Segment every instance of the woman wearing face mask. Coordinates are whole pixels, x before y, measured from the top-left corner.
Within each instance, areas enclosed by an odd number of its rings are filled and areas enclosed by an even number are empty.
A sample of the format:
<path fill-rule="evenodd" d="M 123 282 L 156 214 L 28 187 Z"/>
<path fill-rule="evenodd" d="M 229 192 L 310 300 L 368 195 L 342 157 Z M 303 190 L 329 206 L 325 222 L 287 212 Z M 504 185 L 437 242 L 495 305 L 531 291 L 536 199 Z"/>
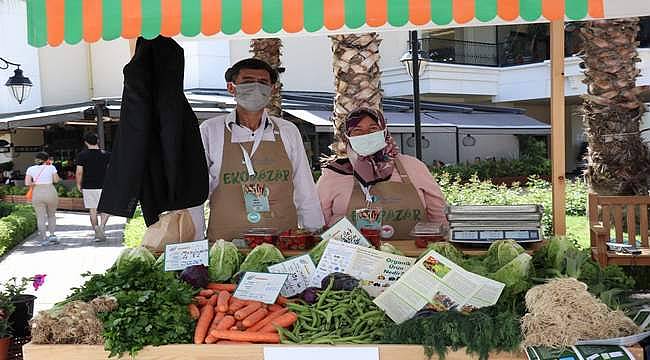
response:
<path fill-rule="evenodd" d="M 227 115 L 207 120 L 201 124 L 200 128 L 209 169 L 210 215 L 206 236 L 212 241 L 219 239 L 232 240 L 252 228 L 275 228 L 281 231 L 301 226 L 309 230 L 319 229 L 324 223 L 310 167 L 299 130 L 294 124 L 281 118 L 269 115 L 265 109 L 278 78 L 278 72 L 265 62 L 253 58 L 240 61 L 228 69 L 225 76 L 229 92 L 233 95 L 237 104 L 235 110 Z M 203 206 L 190 209 L 196 228 L 196 239 L 204 238 L 204 217 Z"/>
<path fill-rule="evenodd" d="M 347 158 L 333 158 L 325 161 L 317 187 L 326 224 L 330 226 L 346 215 L 352 221 L 356 210 L 372 208 L 381 208 L 383 213 L 383 224 L 390 226 L 381 234 L 385 237 L 392 235 L 392 239 L 407 239 L 415 224 L 419 222 L 429 222 L 446 224 L 444 209 L 446 203 L 440 189 L 425 164 L 413 157 L 401 154 L 386 127 L 386 123 L 381 112 L 367 108 L 360 108 L 350 112 L 339 131 L 346 144 Z"/>

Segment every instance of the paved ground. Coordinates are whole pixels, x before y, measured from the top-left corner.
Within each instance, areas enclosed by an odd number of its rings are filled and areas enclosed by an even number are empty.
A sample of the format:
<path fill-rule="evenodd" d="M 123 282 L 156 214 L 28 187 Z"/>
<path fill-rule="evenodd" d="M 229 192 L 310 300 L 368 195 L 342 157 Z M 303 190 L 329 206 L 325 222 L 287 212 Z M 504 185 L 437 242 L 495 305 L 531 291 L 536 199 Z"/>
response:
<path fill-rule="evenodd" d="M 35 293 L 30 285 L 30 293 L 36 295 L 35 312 L 49 308 L 55 303 L 65 298 L 72 287 L 82 285 L 83 279 L 79 274 L 89 271 L 93 273 L 99 273 L 111 266 L 119 253 L 123 248 L 122 243 L 125 218 L 111 217 L 106 229 L 107 241 L 99 243 L 93 242 L 94 233 L 91 229 L 88 215 L 84 213 L 57 212 L 57 235 L 60 241 L 60 245 L 39 246 L 37 237 L 33 235 L 6 255 L 0 259 L 0 283 L 11 277 L 31 276 L 35 274 L 47 274 L 44 285 Z"/>

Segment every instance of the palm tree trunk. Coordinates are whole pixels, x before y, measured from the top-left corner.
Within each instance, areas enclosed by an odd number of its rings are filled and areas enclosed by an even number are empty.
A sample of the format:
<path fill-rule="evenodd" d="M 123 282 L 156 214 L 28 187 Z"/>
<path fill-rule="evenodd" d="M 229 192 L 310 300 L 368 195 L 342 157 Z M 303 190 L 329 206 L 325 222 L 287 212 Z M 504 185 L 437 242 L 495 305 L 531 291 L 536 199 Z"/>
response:
<path fill-rule="evenodd" d="M 250 53 L 252 53 L 254 58 L 262 60 L 270 64 L 274 68 L 279 71 L 281 66 L 281 55 L 282 41 L 278 38 L 267 38 L 263 39 L 252 39 L 250 42 Z M 282 116 L 282 98 L 281 93 L 282 87 L 282 83 L 279 79 L 272 93 L 270 102 L 266 110 L 272 115 L 280 117 Z"/>
<path fill-rule="evenodd" d="M 588 92 L 584 97 L 584 119 L 589 148 L 587 157 L 588 167 L 585 174 L 592 190 L 600 194 L 616 194 L 620 195 L 641 194 L 648 195 L 650 170 L 650 155 L 640 136 L 639 128 L 644 109 L 640 96 L 648 87 L 637 87 L 635 79 L 639 76 L 640 70 L 636 68 L 636 63 L 640 61 L 637 50 L 638 45 L 636 38 L 639 30 L 638 19 L 603 20 L 588 22 L 581 30 L 585 46 L 582 65 L 586 76 L 584 83 L 588 85 Z"/>
<path fill-rule="evenodd" d="M 381 75 L 379 64 L 380 59 L 379 48 L 381 40 L 377 33 L 338 35 L 330 37 L 332 41 L 334 82 L 335 88 L 334 107 L 332 118 L 335 128 L 335 141 L 339 143 L 334 146 L 335 152 L 340 154 L 344 152 L 344 148 L 339 136 L 340 127 L 348 113 L 360 106 L 381 109 L 383 94 L 380 83 Z"/>

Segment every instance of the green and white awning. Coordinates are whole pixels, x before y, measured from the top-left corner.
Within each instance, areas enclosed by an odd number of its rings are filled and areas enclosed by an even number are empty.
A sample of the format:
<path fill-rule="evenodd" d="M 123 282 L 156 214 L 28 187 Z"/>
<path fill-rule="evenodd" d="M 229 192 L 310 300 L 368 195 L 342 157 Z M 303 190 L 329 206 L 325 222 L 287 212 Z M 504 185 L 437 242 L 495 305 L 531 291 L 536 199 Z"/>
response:
<path fill-rule="evenodd" d="M 250 37 L 283 36 L 291 34 L 338 33 L 357 31 L 378 31 L 400 28 L 429 28 L 471 25 L 534 22 L 564 19 L 573 20 L 650 15 L 650 0 L 27 0 L 29 44 L 39 47 L 47 45 L 56 46 L 63 42 L 74 44 L 83 40 L 89 42 L 126 38 L 185 35 L 190 37 L 202 34 L 207 36 Z"/>

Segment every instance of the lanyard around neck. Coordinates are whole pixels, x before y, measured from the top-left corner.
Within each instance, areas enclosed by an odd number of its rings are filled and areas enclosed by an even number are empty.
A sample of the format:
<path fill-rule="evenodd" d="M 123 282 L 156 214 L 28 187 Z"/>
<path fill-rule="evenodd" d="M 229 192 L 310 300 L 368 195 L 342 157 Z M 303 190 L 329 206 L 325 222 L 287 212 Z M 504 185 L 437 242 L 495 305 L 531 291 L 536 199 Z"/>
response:
<path fill-rule="evenodd" d="M 361 189 L 365 196 L 367 204 L 369 205 L 370 204 L 373 202 L 373 198 L 371 194 L 370 193 L 371 186 L 365 186 L 359 182 L 358 183 Z"/>
<path fill-rule="evenodd" d="M 268 118 L 265 110 L 264 112 L 259 127 L 256 132 L 254 137 L 252 149 L 250 155 L 241 143 L 239 145 L 242 151 L 243 156 L 245 165 L 249 176 L 255 176 L 255 172 L 252 160 L 252 157 L 258 148 L 261 143 L 263 139 L 264 134 Z"/>

